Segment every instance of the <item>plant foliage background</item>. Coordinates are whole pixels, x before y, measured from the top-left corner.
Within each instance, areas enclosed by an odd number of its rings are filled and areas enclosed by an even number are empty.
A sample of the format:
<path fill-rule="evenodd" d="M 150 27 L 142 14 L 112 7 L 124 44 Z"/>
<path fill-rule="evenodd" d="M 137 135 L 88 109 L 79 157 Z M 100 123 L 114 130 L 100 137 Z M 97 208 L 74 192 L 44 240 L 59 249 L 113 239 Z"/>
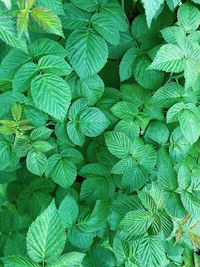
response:
<path fill-rule="evenodd" d="M 1 266 L 12 267 L 36 267 L 40 266 L 53 267 L 124 267 L 200 267 L 200 169 L 199 165 L 200 147 L 200 30 L 200 1 L 160 0 L 123 1 L 111 0 L 17 0 L 0 0 L 0 202 L 0 244 Z"/>

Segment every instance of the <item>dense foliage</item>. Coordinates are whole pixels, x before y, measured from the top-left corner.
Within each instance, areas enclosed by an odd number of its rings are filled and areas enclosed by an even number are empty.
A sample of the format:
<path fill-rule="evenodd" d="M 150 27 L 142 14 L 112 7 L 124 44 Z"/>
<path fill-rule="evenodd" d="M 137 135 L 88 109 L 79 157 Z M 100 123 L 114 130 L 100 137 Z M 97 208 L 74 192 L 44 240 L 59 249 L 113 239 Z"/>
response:
<path fill-rule="evenodd" d="M 0 0 L 0 190 L 0 244 L 1 266 L 12 267 L 81 267 L 200 267 L 200 225 L 200 77 L 200 1 L 160 0 L 47 0 Z"/>

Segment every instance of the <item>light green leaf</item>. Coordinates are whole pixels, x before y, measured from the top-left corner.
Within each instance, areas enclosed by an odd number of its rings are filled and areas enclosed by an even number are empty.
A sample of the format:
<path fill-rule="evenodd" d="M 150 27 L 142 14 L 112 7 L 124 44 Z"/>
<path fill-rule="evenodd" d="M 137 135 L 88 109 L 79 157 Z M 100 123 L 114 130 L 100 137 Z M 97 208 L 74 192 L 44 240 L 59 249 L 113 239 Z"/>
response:
<path fill-rule="evenodd" d="M 69 136 L 69 137 L 73 143 L 79 146 L 83 146 L 83 145 L 85 141 L 85 136 L 76 126 L 74 122 L 70 121 L 69 123 L 68 121 L 67 128 L 67 132 Z"/>
<path fill-rule="evenodd" d="M 129 138 L 123 133 L 119 132 L 109 132 L 105 133 L 105 138 L 106 144 L 110 152 L 114 155 L 119 158 L 127 158 L 129 155 L 131 147 L 131 142 Z"/>
<path fill-rule="evenodd" d="M 149 68 L 152 69 L 160 70 L 168 72 L 173 72 L 178 73 L 184 70 L 184 54 L 178 46 L 171 44 L 166 44 L 161 47 L 157 53 L 152 64 L 151 64 Z"/>
<path fill-rule="evenodd" d="M 81 199 L 85 201 L 89 201 L 93 202 L 97 200 L 100 200 L 113 197 L 114 196 L 115 186 L 113 180 L 109 177 L 100 176 L 99 174 L 92 174 L 85 176 L 87 177 L 82 184 L 81 189 L 80 195 Z"/>
<path fill-rule="evenodd" d="M 79 118 L 79 122 L 78 124 L 79 128 L 84 134 L 85 135 L 91 137 L 95 137 L 103 133 L 107 127 L 109 123 L 106 117 L 103 112 L 99 109 L 92 107 L 91 107 L 82 112 Z"/>
<path fill-rule="evenodd" d="M 57 155 L 58 154 L 54 154 L 54 155 L 50 157 L 48 161 L 48 165 L 52 166 L 50 172 L 48 176 L 52 177 L 53 180 L 62 187 L 65 188 L 66 188 L 72 185 L 74 182 L 76 178 L 77 173 L 75 165 L 70 161 L 66 158 L 62 157 L 60 158 L 56 157 Z"/>
<path fill-rule="evenodd" d="M 68 237 L 70 243 L 76 247 L 80 248 L 81 249 L 90 249 L 88 248 L 92 245 L 94 236 L 97 234 L 93 233 L 87 233 L 83 232 L 78 229 L 74 227 L 75 228 L 69 229 L 67 237 Z"/>
<path fill-rule="evenodd" d="M 154 200 L 151 195 L 145 192 L 139 191 L 138 190 L 138 195 L 141 202 L 145 209 L 152 213 L 155 213 L 156 209 L 157 211 L 157 206 Z"/>
<path fill-rule="evenodd" d="M 53 40 L 46 38 L 43 38 L 35 40 L 29 47 L 29 52 L 31 56 L 38 59 L 39 58 L 42 56 L 49 55 L 54 55 L 64 57 L 62 58 L 66 57 L 67 53 L 65 49 L 57 42 Z"/>
<path fill-rule="evenodd" d="M 188 33 L 194 31 L 199 27 L 200 23 L 200 12 L 197 7 L 189 3 L 184 3 L 179 7 L 177 15 L 178 19 L 178 24 Z"/>
<path fill-rule="evenodd" d="M 174 10 L 177 6 L 178 6 L 181 1 L 182 0 L 167 0 L 167 3 L 169 7 L 173 12 Z"/>
<path fill-rule="evenodd" d="M 185 39 L 185 33 L 183 29 L 177 26 L 172 26 L 165 28 L 161 30 L 162 35 L 166 42 L 170 44 L 175 44 L 175 45 L 179 44 L 179 42 Z"/>
<path fill-rule="evenodd" d="M 153 19 L 157 14 L 159 10 L 164 2 L 164 0 L 142 0 L 143 6 L 144 4 L 145 11 L 147 22 L 147 23 L 150 29 L 151 23 Z"/>
<path fill-rule="evenodd" d="M 145 137 L 148 140 L 152 141 L 161 145 L 166 143 L 169 137 L 169 131 L 167 127 L 164 123 L 157 121 L 151 121 L 145 133 Z"/>
<path fill-rule="evenodd" d="M 121 61 L 120 66 L 120 70 L 119 68 L 120 74 L 120 80 L 123 81 L 127 80 L 133 76 L 135 65 L 135 60 L 138 55 L 139 52 L 137 48 L 133 47 L 129 49 L 128 49 L 126 53 L 124 55 Z"/>
<path fill-rule="evenodd" d="M 111 173 L 118 174 L 124 174 L 132 170 L 133 168 L 137 166 L 137 164 L 135 160 L 132 157 L 128 157 L 130 158 L 122 159 L 114 165 L 111 171 Z"/>
<path fill-rule="evenodd" d="M 31 81 L 37 73 L 38 72 L 38 68 L 36 64 L 30 62 L 23 65 L 16 73 L 13 82 L 13 91 L 17 93 L 25 92 L 30 86 Z"/>
<path fill-rule="evenodd" d="M 182 132 L 178 126 L 172 133 L 170 139 L 170 144 L 171 142 L 169 149 L 170 156 L 171 156 L 173 160 L 178 161 L 184 158 L 187 154 L 191 148 L 191 144 L 189 143 L 188 142 L 182 133 Z"/>
<path fill-rule="evenodd" d="M 183 204 L 183 205 L 188 212 L 189 213 L 191 214 L 191 212 L 194 216 L 199 217 L 200 213 L 200 202 L 199 197 L 195 195 L 194 190 L 192 193 L 187 191 L 183 191 L 183 193 L 181 195 L 181 200 Z"/>
<path fill-rule="evenodd" d="M 55 262 L 52 264 L 46 266 L 49 267 L 58 267 L 65 266 L 76 267 L 81 266 L 82 261 L 85 256 L 85 254 L 80 252 L 71 252 L 63 255 Z"/>
<path fill-rule="evenodd" d="M 30 137 L 33 141 L 44 140 L 48 138 L 49 138 L 53 131 L 50 129 L 44 126 L 40 126 L 42 127 L 39 127 L 33 130 L 31 133 Z"/>
<path fill-rule="evenodd" d="M 194 144 L 199 138 L 200 134 L 200 114 L 198 108 L 197 110 L 197 114 L 194 114 L 191 110 L 187 110 L 186 108 L 182 114 L 180 120 L 180 128 L 183 134 L 186 139 L 190 144 Z"/>
<path fill-rule="evenodd" d="M 101 8 L 101 12 L 107 14 L 115 20 L 115 27 L 119 28 L 121 32 L 127 32 L 128 30 L 128 25 L 126 15 L 124 11 L 118 1 L 112 0 L 101 0 L 102 7 Z M 96 2 L 98 1 L 96 0 L 95 0 Z"/>
<path fill-rule="evenodd" d="M 41 176 L 44 172 L 47 166 L 47 159 L 45 155 L 41 152 L 32 150 L 32 151 L 29 152 L 26 159 L 26 163 L 28 170 L 34 174 Z"/>
<path fill-rule="evenodd" d="M 136 210 L 128 212 L 120 223 L 120 228 L 124 231 L 130 236 L 135 236 L 140 235 L 145 233 L 150 226 L 151 220 L 150 221 L 150 216 L 151 216 L 149 212 L 142 210 Z"/>
<path fill-rule="evenodd" d="M 3 266 L 8 267 L 38 267 L 40 266 L 27 258 L 19 256 L 6 256 L 8 257 L 1 258 L 1 259 L 5 265 Z"/>
<path fill-rule="evenodd" d="M 84 11 L 91 12 L 96 10 L 100 7 L 98 6 L 103 6 L 109 1 L 107 0 L 70 0 L 74 5 L 81 9 L 86 10 Z"/>
<path fill-rule="evenodd" d="M 39 151 L 44 153 L 49 151 L 53 149 L 53 146 L 49 143 L 45 141 L 37 141 L 33 143 L 32 146 L 33 147 L 35 151 Z"/>
<path fill-rule="evenodd" d="M 167 84 L 158 89 L 154 94 L 152 98 L 152 102 L 161 107 L 168 108 L 172 106 L 176 103 L 179 102 L 181 102 L 185 92 L 184 93 L 184 89 L 180 84 L 173 82 L 171 82 Z"/>
<path fill-rule="evenodd" d="M 179 120 L 180 120 L 181 117 L 184 111 L 184 109 L 187 109 L 187 104 L 186 106 L 183 102 L 179 102 L 181 103 L 178 103 L 174 105 L 168 110 L 167 115 L 167 122 L 170 123 L 175 122 Z"/>
<path fill-rule="evenodd" d="M 52 55 L 42 57 L 38 62 L 38 65 L 40 70 L 45 73 L 50 73 L 55 75 L 64 76 L 69 75 L 72 71 L 72 70 L 69 64 L 61 57 Z"/>
<path fill-rule="evenodd" d="M 46 31 L 50 33 L 56 34 L 61 36 L 64 37 L 64 35 L 62 29 L 62 25 L 60 20 L 58 16 L 50 10 L 42 8 L 33 8 L 30 14 L 34 21 L 42 28 Z"/>
<path fill-rule="evenodd" d="M 62 222 L 55 205 L 54 200 L 45 211 L 33 222 L 29 228 L 27 235 L 27 251 L 29 256 L 32 260 L 36 262 L 40 262 L 44 261 L 48 263 L 54 260 L 61 254 L 64 248 L 66 239 L 65 231 Z"/>
<path fill-rule="evenodd" d="M 72 4 L 68 3 L 64 4 L 64 10 L 65 14 L 62 18 L 62 22 L 63 28 L 68 29 L 76 29 L 80 27 L 86 27 L 89 22 L 91 16 L 92 15 L 87 12 L 80 9 Z"/>
<path fill-rule="evenodd" d="M 3 170 L 7 168 L 10 163 L 11 159 L 11 149 L 8 141 L 4 136 L 0 134 L 0 170 Z"/>
<path fill-rule="evenodd" d="M 133 70 L 134 77 L 135 79 L 138 83 L 140 85 L 144 88 L 149 89 L 153 89 L 158 88 L 162 85 L 164 77 L 164 75 L 163 73 L 158 71 L 151 68 L 151 61 L 148 56 L 144 55 L 140 56 L 138 56 L 134 63 L 135 65 Z"/>
<path fill-rule="evenodd" d="M 74 198 L 69 195 L 67 195 L 62 201 L 59 208 L 59 214 L 62 220 L 65 227 L 67 228 L 71 228 L 75 223 L 78 217 L 79 213 L 79 208 Z"/>
<path fill-rule="evenodd" d="M 164 234 L 166 238 L 170 236 L 173 230 L 173 222 L 170 216 L 164 211 L 159 211 L 159 217 L 161 221 L 161 227 Z"/>
<path fill-rule="evenodd" d="M 62 0 L 47 0 L 49 1 L 43 0 L 37 0 L 36 2 L 36 6 L 41 7 L 39 8 L 43 7 L 53 11 L 55 13 L 59 15 L 63 15 L 64 11 L 63 10 Z"/>
<path fill-rule="evenodd" d="M 80 229 L 84 232 L 88 233 L 92 233 L 97 231 L 102 228 L 102 227 L 106 221 L 110 208 L 110 204 L 108 200 L 97 200 L 93 210 L 91 214 L 84 219 L 82 221 L 80 225 Z"/>
<path fill-rule="evenodd" d="M 108 56 L 108 49 L 105 40 L 98 35 L 93 31 L 86 30 L 81 30 L 75 31 L 70 34 L 69 38 L 67 39 L 66 48 L 68 56 L 69 61 L 74 69 L 81 78 L 87 78 L 95 74 L 101 70 L 106 63 Z"/>
<path fill-rule="evenodd" d="M 26 52 L 27 52 L 27 47 L 25 42 L 17 37 L 17 33 L 15 25 L 16 25 L 16 23 L 14 17 L 9 13 L 0 11 L 0 39 L 2 40 L 8 45 L 12 46 L 12 47 L 21 49 Z"/>
<path fill-rule="evenodd" d="M 45 74 L 43 75 L 39 75 L 32 80 L 31 87 L 31 92 L 35 105 L 41 110 L 45 112 L 59 120 L 63 121 L 64 120 L 71 101 L 71 94 L 70 89 L 66 82 L 61 78 L 55 75 Z"/>
<path fill-rule="evenodd" d="M 83 98 L 87 99 L 89 105 L 94 105 L 102 96 L 104 92 L 104 83 L 102 79 L 101 79 L 99 75 L 94 75 L 89 78 L 85 79 L 80 79 L 80 77 L 74 73 L 73 73 L 67 77 L 66 76 L 66 80 L 70 87 L 72 92 L 72 98 L 75 99 L 79 98 Z"/>
<path fill-rule="evenodd" d="M 163 246 L 161 240 L 156 236 L 148 236 L 144 237 L 140 240 L 138 248 L 139 261 L 141 265 L 142 266 L 147 267 L 152 266 L 150 267 L 155 267 L 162 266 L 164 263 L 166 259 L 166 258 Z"/>
<path fill-rule="evenodd" d="M 11 0 L 1 0 L 5 5 L 9 11 L 9 8 L 10 10 L 12 6 L 11 5 Z"/>
<path fill-rule="evenodd" d="M 119 30 L 116 26 L 115 19 L 114 21 L 113 17 L 108 14 L 104 13 L 97 13 L 92 16 L 91 21 L 93 27 L 105 40 L 114 45 L 118 45 L 120 40 L 120 37 Z"/>

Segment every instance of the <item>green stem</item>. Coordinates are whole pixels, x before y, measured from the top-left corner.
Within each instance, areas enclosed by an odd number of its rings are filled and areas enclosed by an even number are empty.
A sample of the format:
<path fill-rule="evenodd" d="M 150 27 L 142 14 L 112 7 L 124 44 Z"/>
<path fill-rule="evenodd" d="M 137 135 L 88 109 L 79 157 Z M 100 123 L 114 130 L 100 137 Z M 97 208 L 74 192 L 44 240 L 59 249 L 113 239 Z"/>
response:
<path fill-rule="evenodd" d="M 124 0 L 121 0 L 121 5 L 123 10 L 125 10 Z"/>
<path fill-rule="evenodd" d="M 29 30 L 25 31 L 25 36 L 29 46 L 31 43 L 30 35 L 29 35 L 28 31 Z"/>

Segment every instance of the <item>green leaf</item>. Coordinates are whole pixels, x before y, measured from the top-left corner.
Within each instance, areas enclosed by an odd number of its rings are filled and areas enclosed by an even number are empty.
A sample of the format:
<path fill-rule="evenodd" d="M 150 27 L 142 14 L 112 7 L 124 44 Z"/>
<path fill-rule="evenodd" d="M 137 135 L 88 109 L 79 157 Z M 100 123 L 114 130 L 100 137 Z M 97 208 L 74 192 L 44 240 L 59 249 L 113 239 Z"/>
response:
<path fill-rule="evenodd" d="M 37 73 L 38 72 L 38 68 L 36 64 L 29 62 L 25 64 L 16 72 L 13 82 L 13 91 L 16 93 L 21 93 L 26 91 L 30 86 L 31 81 Z"/>
<path fill-rule="evenodd" d="M 181 1 L 182 0 L 167 0 L 167 3 L 169 7 L 173 12 L 174 10 L 177 6 L 178 6 Z"/>
<path fill-rule="evenodd" d="M 40 59 L 38 62 L 39 69 L 44 73 L 48 73 L 56 75 L 63 76 L 69 75 L 72 71 L 72 70 L 69 64 L 61 57 L 52 55 L 48 55 L 41 58 Z"/>
<path fill-rule="evenodd" d="M 72 228 L 75 223 L 78 217 L 79 213 L 79 208 L 74 198 L 69 195 L 67 195 L 62 201 L 59 208 L 59 214 L 62 220 L 65 227 L 68 228 Z"/>
<path fill-rule="evenodd" d="M 44 140 L 48 138 L 49 138 L 49 137 L 52 133 L 53 131 L 50 129 L 46 127 L 42 126 L 40 127 L 39 127 L 35 129 L 32 131 L 30 136 L 31 140 L 36 141 L 40 140 Z"/>
<path fill-rule="evenodd" d="M 53 11 L 55 13 L 59 15 L 63 15 L 64 11 L 63 10 L 62 0 L 47 0 L 49 1 L 43 0 L 37 0 L 36 3 L 37 6 L 39 7 L 43 7 Z"/>
<path fill-rule="evenodd" d="M 45 112 L 59 120 L 63 121 L 64 120 L 71 101 L 71 93 L 69 88 L 66 82 L 61 78 L 55 75 L 45 74 L 43 75 L 39 75 L 32 80 L 31 87 L 31 92 L 35 105 L 41 110 Z"/>
<path fill-rule="evenodd" d="M 134 64 L 135 64 L 133 73 L 134 75 L 135 80 L 139 83 L 138 84 L 147 89 L 153 89 L 158 88 L 162 85 L 164 76 L 163 73 L 156 70 L 153 70 L 151 67 L 151 60 L 145 55 L 143 56 L 138 56 Z"/>
<path fill-rule="evenodd" d="M 151 195 L 145 192 L 139 191 L 138 194 L 140 200 L 145 209 L 152 213 L 155 213 L 157 209 L 157 206 L 154 200 Z"/>
<path fill-rule="evenodd" d="M 140 264 L 145 267 L 149 266 L 154 267 L 163 266 L 161 265 L 165 263 L 165 260 L 166 258 L 163 246 L 161 240 L 156 236 L 148 236 L 144 237 L 140 240 L 138 248 L 139 260 Z"/>
<path fill-rule="evenodd" d="M 152 69 L 160 70 L 168 72 L 173 72 L 178 73 L 184 70 L 184 54 L 178 46 L 171 44 L 166 44 L 161 47 L 157 53 L 152 64 L 151 64 L 149 68 Z"/>
<path fill-rule="evenodd" d="M 65 4 L 64 5 L 64 10 L 65 14 L 62 18 L 62 22 L 63 28 L 68 29 L 76 29 L 80 27 L 86 27 L 89 22 L 91 16 L 89 13 L 78 8 L 72 4 L 68 3 L 67 3 Z"/>
<path fill-rule="evenodd" d="M 128 212 L 120 223 L 120 228 L 124 231 L 130 236 L 135 236 L 140 235 L 145 233 L 150 226 L 151 221 L 150 220 L 150 213 L 146 211 L 142 210 L 136 210 Z"/>
<path fill-rule="evenodd" d="M 67 234 L 70 243 L 76 247 L 80 248 L 81 249 L 87 249 L 92 245 L 94 236 L 95 236 L 95 233 L 85 233 L 75 228 L 71 228 L 73 229 L 69 229 L 68 234 L 68 236 Z"/>
<path fill-rule="evenodd" d="M 88 233 L 92 233 L 97 231 L 102 228 L 103 225 L 106 221 L 110 208 L 110 204 L 108 200 L 97 200 L 93 210 L 91 214 L 89 215 L 84 219 L 82 221 L 80 225 L 80 229 L 84 232 Z"/>
<path fill-rule="evenodd" d="M 21 105 L 16 103 L 17 104 L 14 104 L 11 111 L 12 111 L 12 115 L 15 121 L 19 121 L 21 119 L 22 113 L 22 106 Z"/>
<path fill-rule="evenodd" d="M 3 170 L 7 168 L 10 163 L 11 159 L 11 150 L 8 140 L 0 134 L 0 170 Z"/>
<path fill-rule="evenodd" d="M 171 156 L 173 160 L 178 161 L 182 159 L 186 156 L 189 151 L 191 147 L 191 144 L 189 144 L 179 127 L 172 132 L 170 139 L 170 146 L 169 150 L 170 156 Z"/>
<path fill-rule="evenodd" d="M 53 40 L 46 38 L 40 38 L 42 39 L 38 39 L 31 44 L 29 48 L 29 52 L 31 56 L 38 59 L 39 58 L 42 56 L 49 55 L 53 55 L 57 56 L 66 57 L 67 52 L 66 51 L 59 43 Z"/>
<path fill-rule="evenodd" d="M 168 141 L 169 135 L 169 131 L 167 127 L 164 123 L 157 121 L 151 121 L 145 133 L 145 137 L 148 140 L 152 141 L 161 145 L 166 143 Z"/>
<path fill-rule="evenodd" d="M 189 33 L 194 31 L 199 27 L 200 23 L 200 12 L 197 7 L 189 3 L 184 3 L 179 7 L 177 16 L 178 18 L 178 24 L 183 28 L 185 32 Z"/>
<path fill-rule="evenodd" d="M 33 8 L 30 14 L 34 21 L 42 28 L 46 31 L 50 33 L 56 34 L 62 36 L 64 39 L 64 35 L 62 29 L 62 25 L 60 20 L 58 16 L 50 10 L 41 8 Z"/>
<path fill-rule="evenodd" d="M 92 175 L 88 175 L 88 176 L 84 182 L 82 183 L 80 195 L 81 199 L 85 201 L 89 201 L 93 202 L 97 200 L 102 200 L 108 198 L 110 198 L 114 196 L 115 187 L 114 183 L 110 177 L 107 177 L 101 176 L 98 174 L 94 174 Z"/>
<path fill-rule="evenodd" d="M 57 154 L 53 154 L 48 160 L 48 166 L 49 170 L 48 172 L 48 176 L 52 177 L 53 180 L 62 187 L 65 188 L 66 188 L 72 185 L 74 182 L 76 178 L 77 173 L 75 165 L 69 160 L 67 158 L 61 157 Z"/>
<path fill-rule="evenodd" d="M 156 16 L 159 10 L 164 3 L 164 0 L 142 0 L 143 6 L 144 4 L 145 11 L 148 27 L 150 28 L 153 18 Z"/>
<path fill-rule="evenodd" d="M 136 57 L 137 57 L 139 52 L 137 48 L 133 47 L 131 49 L 130 47 L 124 55 L 121 61 L 120 66 L 120 70 L 119 68 L 120 74 L 120 80 L 123 81 L 127 80 L 132 77 L 134 72 L 135 64 Z"/>
<path fill-rule="evenodd" d="M 5 5 L 7 9 L 11 9 L 11 0 L 1 0 Z"/>
<path fill-rule="evenodd" d="M 137 164 L 135 160 L 131 157 L 127 158 L 121 160 L 115 164 L 111 171 L 112 173 L 117 174 L 124 174 L 130 171 L 135 168 Z"/>
<path fill-rule="evenodd" d="M 44 153 L 49 151 L 53 149 L 53 146 L 47 142 L 45 141 L 37 141 L 33 143 L 32 146 L 36 151 L 39 151 Z"/>
<path fill-rule="evenodd" d="M 170 44 L 174 44 L 176 45 L 180 43 L 180 41 L 185 39 L 185 33 L 183 29 L 177 26 L 172 26 L 165 28 L 161 30 L 162 35 L 166 42 Z"/>
<path fill-rule="evenodd" d="M 162 230 L 166 238 L 170 236 L 173 230 L 173 222 L 171 218 L 167 213 L 163 211 L 159 211 L 159 217 L 161 221 L 161 224 Z"/>
<path fill-rule="evenodd" d="M 68 121 L 67 128 L 67 132 L 69 136 L 69 137 L 73 143 L 79 146 L 83 146 L 83 145 L 85 141 L 85 136 L 78 128 L 74 122 L 70 121 L 69 123 Z"/>
<path fill-rule="evenodd" d="M 26 159 L 26 163 L 28 170 L 34 174 L 41 176 L 44 172 L 47 166 L 47 159 L 45 155 L 41 152 L 32 150 L 32 151 L 29 152 Z"/>
<path fill-rule="evenodd" d="M 199 118 L 200 114 L 198 109 L 195 105 L 191 104 L 185 104 L 182 102 L 176 104 L 170 108 L 167 114 L 167 121 L 170 122 L 179 121 L 180 123 L 180 128 L 183 134 L 187 141 L 191 144 L 195 143 L 198 139 L 200 135 L 200 122 Z"/>
<path fill-rule="evenodd" d="M 84 10 L 88 12 L 91 12 L 96 10 L 101 6 L 105 5 L 108 1 L 109 0 L 85 0 L 87 1 L 83 0 L 70 0 L 73 4 L 79 8 Z"/>
<path fill-rule="evenodd" d="M 100 0 L 101 8 L 101 12 L 107 14 L 115 20 L 115 27 L 119 28 L 121 32 L 127 32 L 128 30 L 128 24 L 126 19 L 126 15 L 120 4 L 116 1 L 112 0 L 108 1 L 109 0 Z M 98 1 L 96 0 L 95 0 L 96 2 Z"/>
<path fill-rule="evenodd" d="M 27 235 L 27 249 L 29 257 L 34 261 L 38 263 L 43 261 L 47 262 L 52 262 L 55 258 L 59 257 L 63 250 L 65 245 L 66 238 L 63 224 L 55 205 L 54 200 L 45 211 L 33 222 L 29 228 Z"/>
<path fill-rule="evenodd" d="M 185 92 L 183 87 L 177 83 L 173 82 L 171 82 L 167 84 L 158 89 L 154 94 L 152 100 L 152 102 L 162 107 L 168 108 L 172 106 L 176 103 L 182 101 Z"/>
<path fill-rule="evenodd" d="M 65 254 L 61 256 L 58 260 L 57 260 L 52 264 L 46 266 L 49 267 L 57 267 L 66 266 L 75 267 L 80 266 L 82 262 L 84 257 L 85 257 L 85 255 L 84 253 L 76 252 L 72 252 Z"/>
<path fill-rule="evenodd" d="M 105 138 L 106 144 L 110 152 L 114 155 L 119 158 L 127 158 L 130 152 L 131 146 L 131 142 L 129 138 L 123 133 L 117 132 L 108 132 L 105 134 Z"/>
<path fill-rule="evenodd" d="M 98 35 L 93 31 L 86 30 L 82 29 L 84 30 L 79 30 L 72 32 L 67 40 L 66 47 L 67 52 L 69 61 L 74 69 L 81 78 L 87 78 L 95 74 L 100 71 L 107 62 L 108 54 L 108 49 L 105 40 Z"/>
<path fill-rule="evenodd" d="M 19 256 L 6 256 L 8 257 L 1 258 L 1 259 L 5 265 L 3 266 L 10 267 L 15 267 L 13 266 L 18 267 L 38 267 L 40 266 L 27 258 Z"/>
<path fill-rule="evenodd" d="M 27 47 L 25 42 L 17 37 L 17 32 L 15 26 L 15 21 L 13 16 L 9 13 L 0 11 L 0 39 L 2 40 L 8 45 L 12 46 L 12 47 L 21 49 L 26 52 L 27 52 Z"/>
<path fill-rule="evenodd" d="M 196 114 L 195 114 L 189 110 L 185 110 L 182 114 L 180 120 L 180 128 L 183 134 L 186 139 L 190 144 L 194 144 L 199 138 L 200 134 L 200 120 L 199 118 L 200 114 L 198 109 Z"/>
<path fill-rule="evenodd" d="M 23 33 L 27 32 L 28 25 L 29 21 L 29 13 L 27 9 L 22 9 L 20 13 L 18 14 L 17 23 L 17 27 L 19 31 L 19 35 L 20 37 Z"/>
<path fill-rule="evenodd" d="M 92 108 L 89 108 L 82 112 L 79 118 L 79 122 L 78 124 L 79 128 L 84 134 L 85 135 L 91 137 L 95 137 L 103 133 L 107 127 L 109 123 L 106 117 L 102 111 L 96 108 Z"/>
<path fill-rule="evenodd" d="M 104 92 L 104 83 L 102 79 L 101 79 L 99 75 L 94 75 L 89 78 L 85 79 L 80 79 L 80 77 L 74 73 L 73 73 L 67 77 L 66 80 L 70 87 L 72 92 L 72 98 L 75 99 L 79 98 L 83 98 L 87 99 L 89 105 L 94 105 L 102 96 Z"/>
<path fill-rule="evenodd" d="M 118 45 L 120 40 L 120 38 L 119 29 L 117 28 L 116 27 L 115 21 L 112 16 L 109 15 L 105 13 L 97 13 L 92 16 L 91 21 L 93 27 L 105 40 L 114 45 Z"/>

